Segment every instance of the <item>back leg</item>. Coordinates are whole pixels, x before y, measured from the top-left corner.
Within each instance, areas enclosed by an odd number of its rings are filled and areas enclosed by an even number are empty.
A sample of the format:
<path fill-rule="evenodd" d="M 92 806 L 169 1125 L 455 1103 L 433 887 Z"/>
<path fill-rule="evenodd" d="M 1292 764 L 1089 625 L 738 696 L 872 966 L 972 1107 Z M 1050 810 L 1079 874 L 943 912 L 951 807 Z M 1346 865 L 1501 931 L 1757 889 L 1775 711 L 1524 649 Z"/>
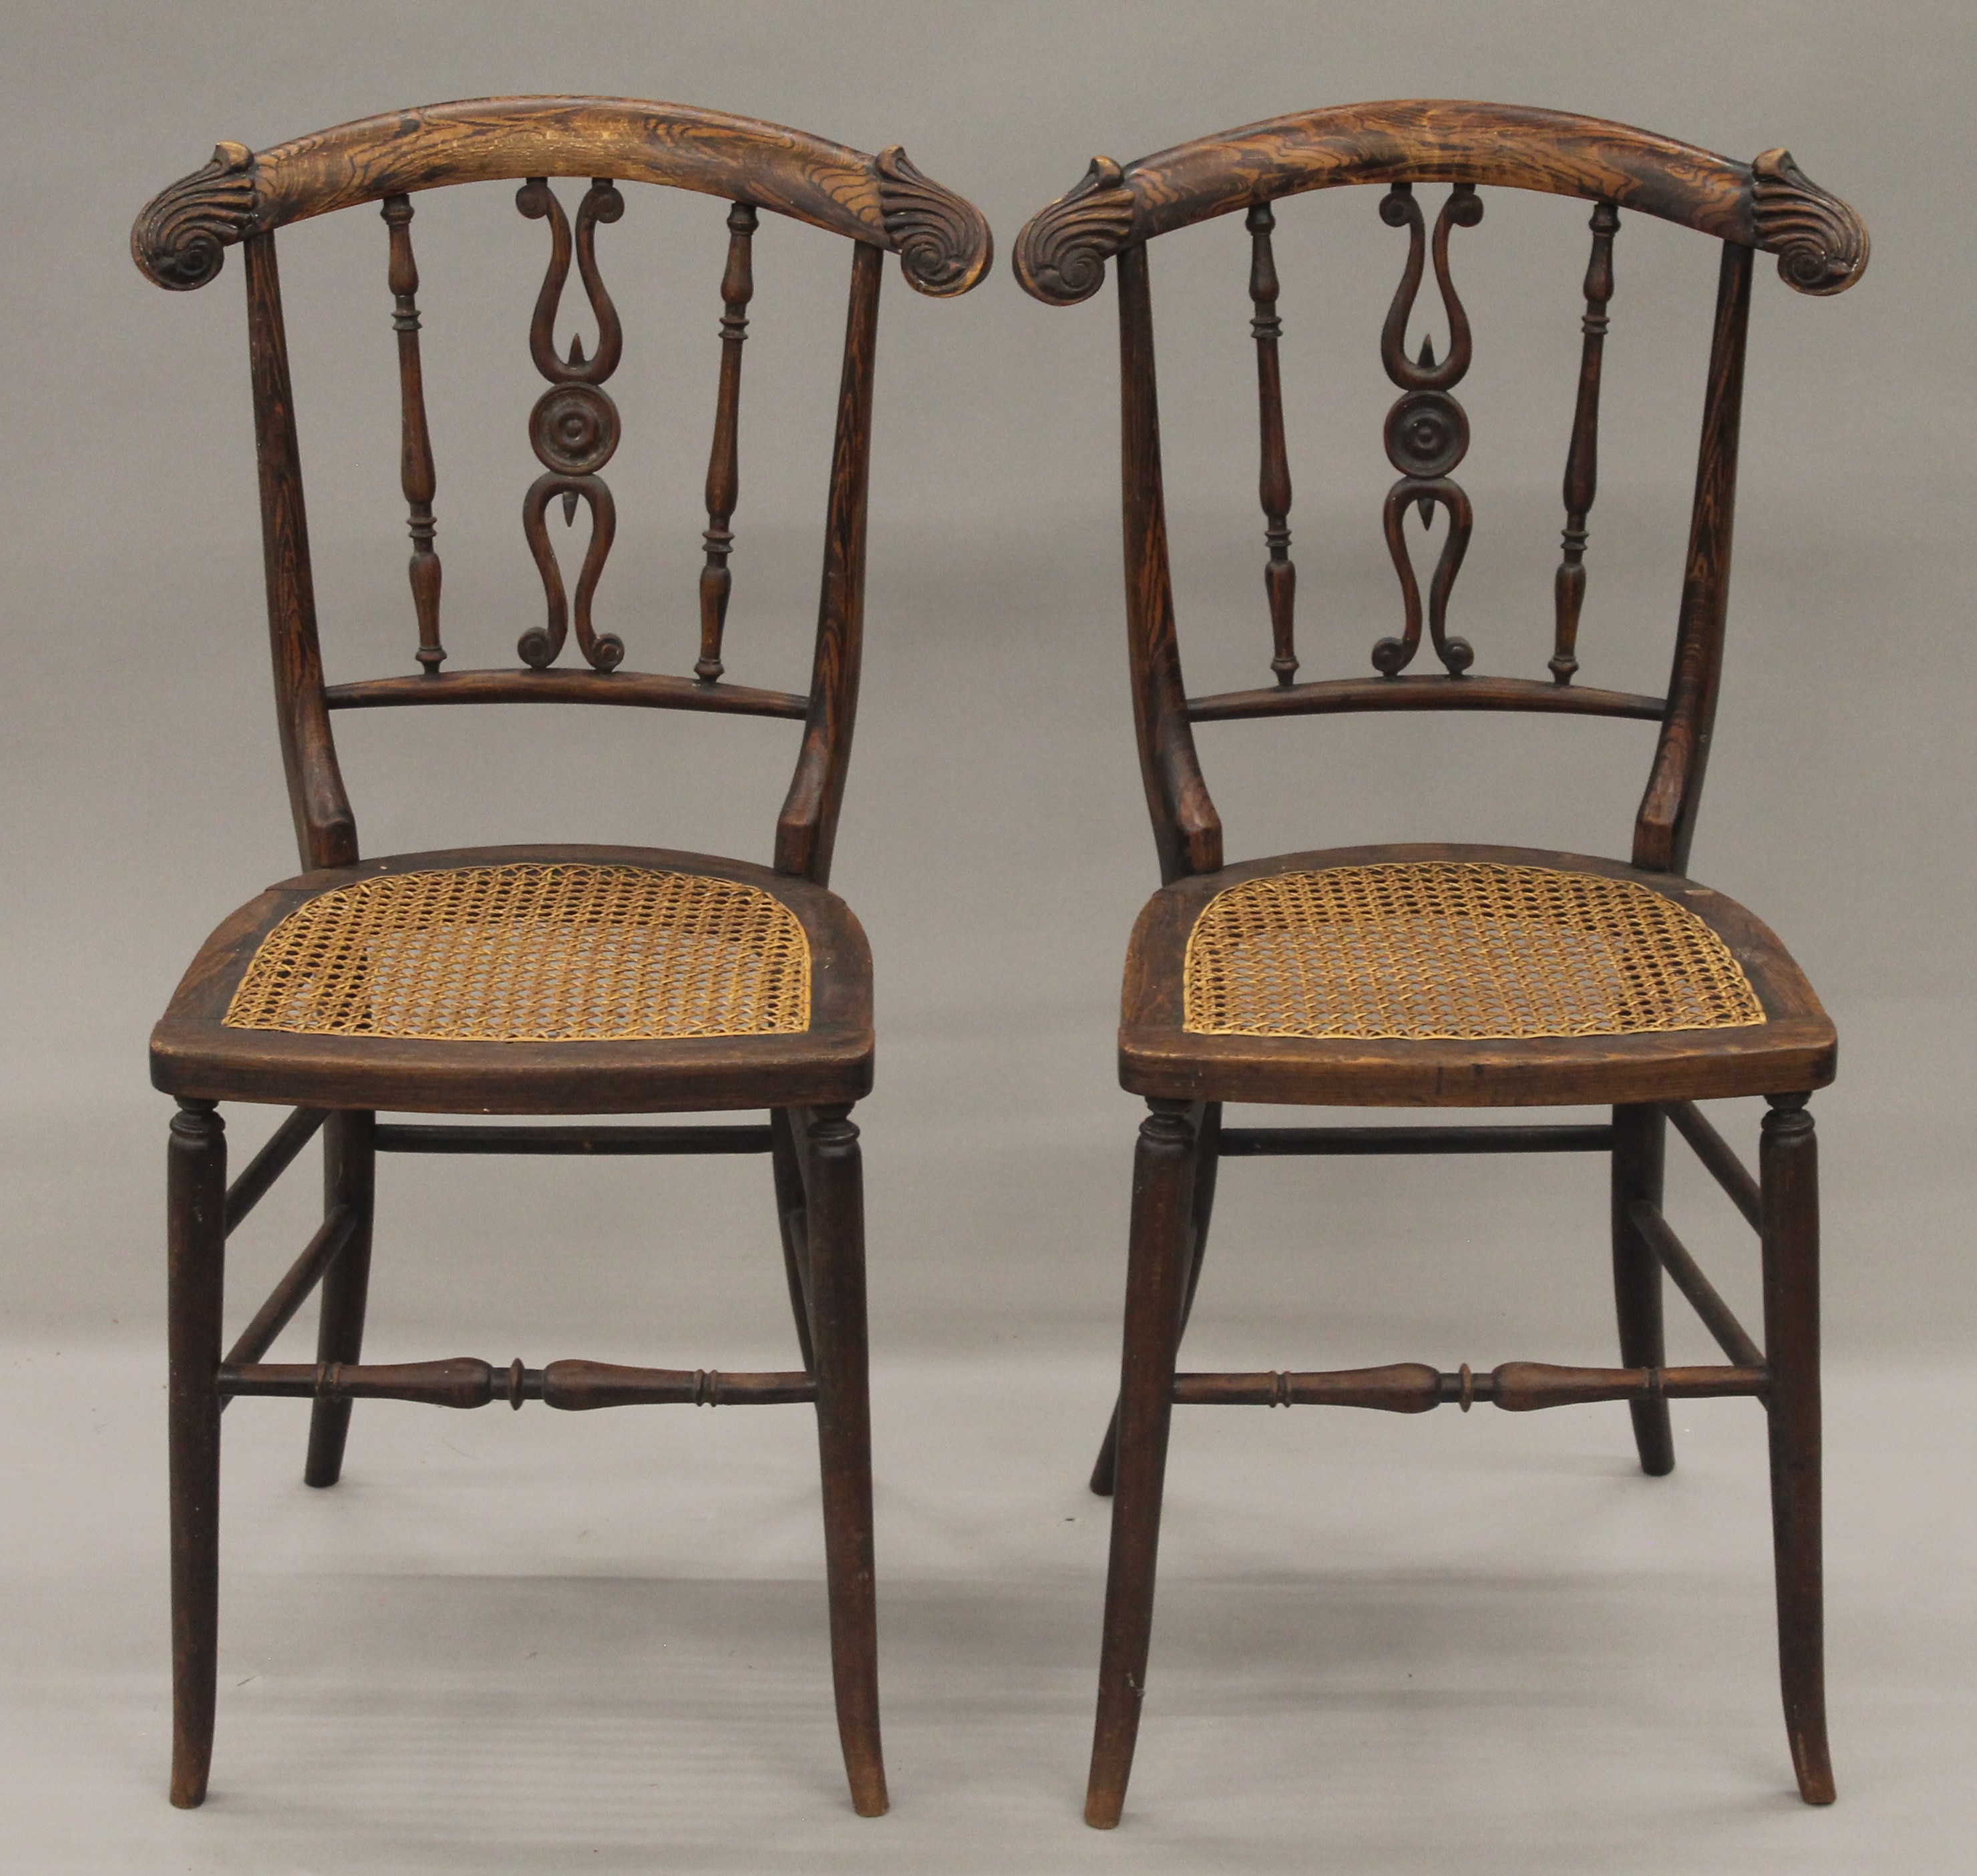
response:
<path fill-rule="evenodd" d="M 1218 1145 L 1222 1120 L 1222 1104 L 1205 1103 L 1199 1133 L 1200 1150 L 1191 1218 L 1191 1254 L 1180 1319 L 1180 1334 L 1184 1335 L 1193 1305 L 1204 1259 L 1216 1191 L 1219 1156 Z M 1116 1400 L 1113 1414 L 1090 1478 L 1089 1489 L 1095 1495 L 1110 1496 L 1114 1492 L 1120 1409 Z"/>
<path fill-rule="evenodd" d="M 170 1800 L 180 1808 L 197 1807 L 206 1798 L 213 1737 L 216 1686 L 220 1409 L 218 1373 L 222 1356 L 226 1157 L 223 1125 L 211 1100 L 183 1100 L 171 1124 L 168 1152 L 168 1397 L 173 1719 Z"/>
<path fill-rule="evenodd" d="M 358 1213 L 359 1228 L 322 1278 L 317 1357 L 318 1363 L 355 1363 L 361 1357 L 372 1244 L 375 1182 L 375 1113 L 367 1110 L 342 1110 L 330 1114 L 323 1129 L 325 1212 L 347 1205 Z M 340 1477 L 352 1409 L 351 1401 L 318 1397 L 313 1404 L 304 1479 L 312 1488 L 334 1485 Z"/>
<path fill-rule="evenodd" d="M 1819 1257 L 1817 1141 L 1804 1095 L 1774 1096 L 1761 1128 L 1760 1156 L 1766 1354 L 1771 1382 L 1767 1403 L 1781 1686 L 1788 1738 L 1800 1795 L 1809 1805 L 1830 1804 L 1836 1796 L 1827 1737 L 1824 1676 Z"/>
<path fill-rule="evenodd" d="M 1629 1217 L 1629 1206 L 1640 1199 L 1660 1207 L 1663 1198 L 1666 1123 L 1663 1110 L 1654 1103 L 1614 1106 L 1611 1181 L 1612 1256 L 1621 1360 L 1626 1367 L 1661 1367 L 1665 1363 L 1662 1271 L 1659 1256 Z M 1629 1403 L 1642 1469 L 1652 1476 L 1672 1472 L 1675 1461 L 1668 1404 L 1664 1399 Z"/>

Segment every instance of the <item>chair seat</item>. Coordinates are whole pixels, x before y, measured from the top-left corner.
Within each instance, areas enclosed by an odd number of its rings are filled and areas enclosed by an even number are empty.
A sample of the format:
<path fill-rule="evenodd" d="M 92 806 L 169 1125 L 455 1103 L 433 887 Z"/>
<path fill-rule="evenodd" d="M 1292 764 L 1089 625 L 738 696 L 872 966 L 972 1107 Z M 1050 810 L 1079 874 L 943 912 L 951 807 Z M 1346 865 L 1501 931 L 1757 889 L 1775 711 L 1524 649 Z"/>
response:
<path fill-rule="evenodd" d="M 1322 850 L 1253 862 L 1177 882 L 1153 897 L 1137 923 L 1127 967 L 1120 1037 L 1121 1079 L 1127 1090 L 1152 1098 L 1347 1105 L 1484 1106 L 1605 1103 L 1803 1091 L 1827 1084 L 1835 1073 L 1836 1033 L 1805 978 L 1768 929 L 1734 902 L 1685 879 L 1574 854 L 1483 846 L 1403 846 Z"/>
<path fill-rule="evenodd" d="M 873 1053 L 869 946 L 849 908 L 822 887 L 739 862 L 665 850 L 589 846 L 518 846 L 401 856 L 310 872 L 272 886 L 225 922 L 202 948 L 152 1036 L 153 1083 L 177 1096 L 418 1111 L 532 1113 L 671 1111 L 853 1102 L 870 1091 Z"/>

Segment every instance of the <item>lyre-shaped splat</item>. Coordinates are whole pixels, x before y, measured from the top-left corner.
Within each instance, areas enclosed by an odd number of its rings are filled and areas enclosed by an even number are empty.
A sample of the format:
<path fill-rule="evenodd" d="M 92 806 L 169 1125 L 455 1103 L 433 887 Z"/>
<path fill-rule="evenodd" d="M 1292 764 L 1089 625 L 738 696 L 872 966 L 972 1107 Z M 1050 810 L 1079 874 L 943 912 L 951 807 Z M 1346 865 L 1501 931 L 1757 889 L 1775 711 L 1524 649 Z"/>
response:
<path fill-rule="evenodd" d="M 1581 365 L 1573 426 L 1563 489 L 1566 519 L 1562 539 L 1562 559 L 1555 576 L 1555 646 L 1548 666 L 1557 685 L 1568 685 L 1579 668 L 1575 645 L 1586 582 L 1583 559 L 1588 539 L 1586 520 L 1596 494 L 1599 407 L 1604 341 L 1609 322 L 1606 308 L 1613 292 L 1612 243 L 1619 223 L 1618 210 L 1611 203 L 1600 202 L 1589 221 L 1593 238 L 1583 290 L 1586 301 Z"/>
<path fill-rule="evenodd" d="M 412 544 L 408 572 L 419 630 L 417 661 L 427 673 L 437 673 L 446 655 L 438 635 L 442 565 L 433 546 L 436 530 L 432 504 L 436 490 L 436 477 L 424 396 L 417 295 L 419 280 L 408 229 L 414 212 L 407 195 L 386 197 L 381 211 L 389 231 L 388 285 L 394 297 L 393 325 L 396 333 L 401 398 L 401 486 L 408 509 L 408 532 Z"/>
<path fill-rule="evenodd" d="M 1256 348 L 1260 423 L 1259 499 L 1266 519 L 1266 542 L 1269 557 L 1264 575 L 1272 630 L 1272 668 L 1280 687 L 1291 684 L 1299 665 L 1293 643 L 1296 570 L 1288 554 L 1291 536 L 1287 519 L 1292 498 L 1285 436 L 1278 345 L 1282 327 L 1276 308 L 1279 288 L 1272 246 L 1274 215 L 1269 203 L 1258 203 L 1249 210 L 1246 223 L 1253 239 L 1249 293 L 1254 308 L 1251 328 Z"/>
<path fill-rule="evenodd" d="M 623 661 L 624 645 L 615 635 L 593 631 L 591 603 L 615 535 L 615 503 L 599 472 L 614 454 L 620 435 L 619 413 L 602 385 L 616 368 L 622 354 L 622 325 L 596 265 L 595 233 L 599 223 L 616 222 L 623 214 L 623 200 L 611 180 L 595 179 L 580 204 L 573 232 L 546 178 L 530 178 L 517 193 L 517 206 L 527 219 L 550 220 L 553 253 L 531 320 L 529 348 L 536 368 L 551 384 L 530 413 L 530 440 L 546 471 L 525 494 L 523 517 L 525 533 L 544 583 L 547 624 L 524 633 L 517 648 L 523 662 L 538 669 L 552 664 L 562 651 L 572 611 L 545 520 L 549 501 L 562 495 L 566 523 L 573 522 L 579 497 L 591 508 L 592 530 L 575 597 L 574 622 L 579 650 L 591 667 L 608 672 Z M 553 330 L 573 249 L 585 292 L 599 328 L 596 354 L 586 360 L 580 339 L 573 336 L 566 358 L 557 355 Z"/>
<path fill-rule="evenodd" d="M 758 212 L 750 204 L 736 203 L 727 216 L 731 239 L 722 282 L 721 353 L 716 417 L 705 488 L 708 525 L 704 536 L 706 559 L 700 578 L 701 645 L 695 672 L 703 682 L 715 683 L 723 674 L 722 641 L 732 579 L 728 563 L 734 539 L 730 525 L 738 496 L 738 404 L 742 348 L 747 336 L 747 308 L 754 295 L 751 245 Z"/>
<path fill-rule="evenodd" d="M 1410 231 L 1408 259 L 1382 331 L 1381 356 L 1387 374 L 1404 393 L 1389 411 L 1384 430 L 1386 452 L 1401 476 L 1386 496 L 1383 529 L 1402 589 L 1406 616 L 1402 636 L 1383 638 L 1373 647 L 1372 663 L 1384 676 L 1398 676 L 1418 650 L 1423 618 L 1419 587 L 1404 536 L 1404 513 L 1411 503 L 1417 506 L 1426 526 L 1437 505 L 1448 511 L 1449 532 L 1431 583 L 1427 621 L 1436 653 L 1451 676 L 1460 676 L 1474 661 L 1473 647 L 1445 631 L 1447 600 L 1468 543 L 1474 516 L 1467 493 L 1449 477 L 1467 452 L 1469 431 L 1466 413 L 1450 391 L 1467 372 L 1473 355 L 1470 325 L 1448 272 L 1448 241 L 1453 226 L 1474 226 L 1482 218 L 1483 206 L 1471 183 L 1456 183 L 1437 219 L 1432 240 L 1434 272 L 1449 325 L 1448 356 L 1437 363 L 1431 341 L 1424 339 L 1417 358 L 1407 356 L 1406 329 L 1424 272 L 1428 243 L 1422 214 L 1408 183 L 1395 183 L 1379 208 L 1383 221 Z"/>

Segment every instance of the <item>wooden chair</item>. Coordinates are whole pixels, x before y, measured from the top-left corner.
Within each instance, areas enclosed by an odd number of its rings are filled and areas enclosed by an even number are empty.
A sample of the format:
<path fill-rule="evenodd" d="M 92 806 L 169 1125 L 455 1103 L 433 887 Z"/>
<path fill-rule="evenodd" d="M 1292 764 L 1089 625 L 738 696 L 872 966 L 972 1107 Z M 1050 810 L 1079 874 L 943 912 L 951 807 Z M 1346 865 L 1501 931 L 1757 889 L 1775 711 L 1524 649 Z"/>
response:
<path fill-rule="evenodd" d="M 1127 954 L 1119 1044 L 1122 1085 L 1148 1100 L 1135 1163 L 1121 1396 L 1091 1483 L 1114 1495 L 1111 1561 L 1087 1822 L 1104 1828 L 1120 1819 L 1144 1688 L 1166 1447 L 1173 1403 L 1335 1403 L 1409 1413 L 1488 1400 L 1513 1412 L 1586 1400 L 1628 1400 L 1644 1471 L 1671 1470 L 1670 1398 L 1754 1396 L 1768 1409 L 1784 1707 L 1800 1791 L 1808 1803 L 1832 1800 L 1822 1681 L 1816 1156 L 1808 1095 L 1834 1074 L 1835 1032 L 1804 978 L 1771 932 L 1737 904 L 1685 878 L 1720 682 L 1748 310 L 1758 249 L 1801 292 L 1837 293 L 1860 277 L 1869 248 L 1860 219 L 1773 150 L 1748 165 L 1622 126 L 1545 110 L 1414 101 L 1321 110 L 1189 143 L 1124 167 L 1107 159 L 1022 230 L 1014 265 L 1028 292 L 1059 305 L 1088 298 L 1116 259 L 1121 332 L 1125 568 L 1131 682 L 1143 777 L 1165 883 L 1140 916 Z M 1450 1374 L 1419 1363 L 1332 1373 L 1176 1373 L 1223 1157 L 1289 1154 L 1519 1152 L 1607 1151 L 1622 1367 L 1571 1369 L 1523 1362 Z M 1221 826 L 1195 757 L 1194 724 L 1345 711 L 1500 709 L 1652 720 L 1662 726 L 1628 862 L 1497 846 L 1348 847 L 1225 865 Z M 1479 676 L 1447 612 L 1471 524 L 1469 499 L 1454 479 L 1469 432 L 1453 390 L 1470 365 L 1473 338 L 1451 277 L 1451 235 L 1480 220 L 1480 185 L 1538 190 L 1592 203 L 1581 365 L 1564 480 L 1566 520 L 1548 678 Z M 1298 682 L 1272 202 L 1307 190 L 1383 184 L 1379 214 L 1408 244 L 1380 351 L 1398 392 L 1384 436 L 1395 470 L 1382 519 L 1403 593 L 1404 628 L 1371 646 L 1371 675 Z M 1667 696 L 1630 695 L 1574 682 L 1616 231 L 1625 209 L 1716 236 L 1722 252 L 1689 546 Z M 1246 213 L 1259 387 L 1273 683 L 1222 695 L 1188 696 L 1178 655 L 1163 499 L 1147 248 L 1157 236 L 1238 209 Z M 1665 1123 L 1672 1120 L 1762 1238 L 1766 1350 L 1739 1325 L 1662 1213 Z M 1610 1103 L 1611 1126 L 1225 1129 L 1225 1101 L 1414 1107 Z M 1722 1347 L 1728 1366 L 1665 1366 L 1660 1279 L 1665 1269 Z M 1402 526 L 1414 508 L 1447 510 L 1449 526 L 1426 608 L 1437 671 L 1414 673 L 1424 611 Z M 1769 1100 L 1754 1179 L 1695 1103 L 1753 1094 Z M 1408 348 L 1406 325 L 1430 257 L 1452 335 L 1447 358 Z M 1417 185 L 1452 184 L 1429 230 Z"/>
<path fill-rule="evenodd" d="M 850 1112 L 873 1076 L 870 953 L 857 921 L 827 887 L 859 687 L 874 339 L 884 252 L 921 292 L 953 295 L 977 284 L 990 262 L 990 231 L 973 207 L 921 176 L 896 146 L 874 157 L 761 121 L 635 100 L 523 97 L 396 112 L 252 153 L 232 143 L 144 209 L 132 233 L 137 265 L 161 286 L 199 288 L 243 245 L 276 697 L 290 800 L 305 870 L 228 917 L 199 953 L 152 1037 L 153 1080 L 179 1102 L 169 1142 L 170 1390 L 174 1713 L 173 1802 L 196 1806 L 206 1792 L 215 1710 L 219 1415 L 233 1396 L 312 1399 L 307 1482 L 336 1482 L 353 1400 L 386 1397 L 460 1407 L 536 1400 L 567 1410 L 650 1403 L 814 1403 L 820 1442 L 835 1699 L 854 1806 L 867 1816 L 887 1808 L 877 1704 L 860 1154 Z M 361 1355 L 378 1152 L 770 1155 L 802 1370 L 774 1374 L 676 1371 L 566 1360 L 497 1369 L 477 1359 L 367 1366 Z M 361 859 L 332 734 L 332 713 L 348 709 L 527 701 L 787 718 L 804 730 L 769 867 L 662 849 L 524 846 Z M 544 390 L 526 424 L 543 473 L 526 493 L 523 520 L 546 592 L 546 623 L 522 636 L 519 669 L 444 670 L 434 463 L 424 400 L 411 196 L 443 185 L 518 179 L 520 214 L 548 223 L 552 254 L 527 338 Z M 596 255 L 597 231 L 626 212 L 619 180 L 663 184 L 726 199 L 728 237 L 695 676 L 627 671 L 623 641 L 593 625 L 592 602 L 615 532 L 612 493 L 601 475 L 620 432 L 608 391 L 623 336 Z M 418 636 L 416 674 L 326 685 L 318 641 L 274 237 L 283 225 L 369 202 L 381 203 L 402 404 L 402 467 Z M 764 209 L 847 236 L 853 249 L 812 683 L 802 695 L 724 682 L 723 637 L 738 485 L 737 420 L 755 229 Z M 221 1341 L 224 1241 L 318 1129 L 325 1141 L 323 1225 L 230 1348 Z M 537 1116 L 765 1109 L 768 1124 L 520 1127 L 377 1123 L 378 1109 Z M 229 1189 L 219 1101 L 289 1103 L 295 1110 Z M 592 520 L 573 614 L 580 664 L 558 665 L 573 615 L 546 528 L 557 499 Z M 573 255 L 600 332 L 595 357 L 557 351 L 553 331 Z M 315 1363 L 269 1363 L 262 1357 L 318 1284 L 323 1291 Z M 549 178 L 592 178 L 572 225 Z"/>

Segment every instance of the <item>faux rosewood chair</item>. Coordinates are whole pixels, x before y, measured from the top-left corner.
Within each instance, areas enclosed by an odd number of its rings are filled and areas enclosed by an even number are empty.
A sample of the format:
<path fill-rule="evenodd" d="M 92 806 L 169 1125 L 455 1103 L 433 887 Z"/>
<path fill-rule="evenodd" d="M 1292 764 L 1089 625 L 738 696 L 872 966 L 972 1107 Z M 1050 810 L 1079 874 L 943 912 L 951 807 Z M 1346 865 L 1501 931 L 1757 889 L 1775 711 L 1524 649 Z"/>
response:
<path fill-rule="evenodd" d="M 1801 1795 L 1832 1800 L 1822 1681 L 1816 1156 L 1808 1095 L 1833 1076 L 1836 1035 L 1807 981 L 1771 933 L 1741 906 L 1685 877 L 1720 683 L 1748 312 L 1757 252 L 1770 252 L 1795 290 L 1830 295 L 1859 278 L 1869 250 L 1860 221 L 1774 150 L 1748 165 L 1621 126 L 1548 111 L 1419 101 L 1323 110 L 1195 141 L 1123 167 L 1106 158 L 1021 232 L 1014 265 L 1028 291 L 1053 305 L 1088 298 L 1115 259 L 1121 331 L 1125 570 L 1131 682 L 1142 773 L 1164 882 L 1137 922 L 1126 967 L 1119 1048 L 1122 1085 L 1148 1101 L 1135 1160 L 1121 1396 L 1091 1483 L 1114 1502 L 1088 1822 L 1109 1828 L 1120 1818 L 1140 1714 L 1170 1416 L 1174 1403 L 1351 1405 L 1408 1413 L 1487 1400 L 1507 1409 L 1626 1400 L 1644 1471 L 1672 1469 L 1669 1399 L 1752 1396 L 1768 1411 L 1784 1715 Z M 1484 1373 L 1410 1364 L 1335 1373 L 1176 1373 L 1223 1156 L 1597 1150 L 1611 1154 L 1612 1261 L 1622 1367 L 1588 1370 L 1515 1361 Z M 1353 846 L 1225 865 L 1221 826 L 1196 759 L 1194 724 L 1341 711 L 1442 709 L 1569 712 L 1658 722 L 1659 735 L 1627 862 L 1507 847 Z M 1474 348 L 1451 272 L 1451 234 L 1481 219 L 1480 185 L 1573 196 L 1593 204 L 1576 412 L 1567 450 L 1554 645 L 1546 679 L 1476 675 L 1471 645 L 1448 629 L 1450 593 L 1470 532 L 1470 503 L 1455 480 L 1469 426 L 1455 395 Z M 1404 629 L 1371 645 L 1371 675 L 1298 682 L 1272 205 L 1280 196 L 1349 184 L 1381 184 L 1380 216 L 1408 244 L 1379 351 L 1398 392 L 1384 435 L 1394 470 L 1382 519 L 1403 595 Z M 1574 681 L 1614 246 L 1622 209 L 1655 216 L 1717 238 L 1722 249 L 1694 506 L 1672 673 L 1665 697 L 1592 689 Z M 1273 683 L 1233 694 L 1190 697 L 1183 684 L 1168 567 L 1147 247 L 1169 231 L 1240 210 L 1249 233 Z M 1665 1128 L 1672 1120 L 1761 1237 L 1766 1346 L 1761 1351 L 1693 1261 L 1662 1212 Z M 1611 1126 L 1224 1128 L 1228 1101 L 1410 1108 L 1610 1103 Z M 1665 1366 L 1661 1282 L 1665 1269 L 1724 1350 L 1727 1366 Z M 1754 1094 L 1768 1099 L 1754 1179 L 1695 1103 Z M 1437 670 L 1418 671 L 1424 608 L 1402 529 L 1411 509 L 1449 518 L 1425 610 Z M 1447 358 L 1408 350 L 1405 330 L 1430 256 L 1451 335 Z M 1430 226 L 1417 186 L 1451 184 Z"/>
<path fill-rule="evenodd" d="M 196 1806 L 206 1791 L 215 1710 L 219 1415 L 232 1396 L 287 1396 L 313 1401 L 305 1478 L 318 1487 L 338 1480 L 353 1400 L 386 1397 L 459 1407 L 536 1400 L 568 1410 L 651 1403 L 814 1403 L 818 1418 L 836 1708 L 854 1806 L 867 1816 L 887 1808 L 877 1705 L 860 1155 L 851 1108 L 872 1083 L 870 951 L 852 912 L 827 889 L 859 687 L 874 343 L 883 255 L 896 251 L 910 285 L 935 296 L 965 292 L 989 264 L 990 232 L 973 207 L 922 177 L 896 147 L 873 157 L 771 124 L 658 103 L 555 97 L 476 101 L 378 117 L 254 153 L 234 143 L 145 208 L 132 234 L 138 266 L 163 287 L 199 288 L 243 245 L 276 696 L 289 796 L 305 870 L 229 916 L 199 953 L 152 1037 L 153 1080 L 179 1102 L 169 1141 L 170 1399 L 174 1696 L 173 1803 Z M 802 1370 L 751 1375 L 554 1361 L 541 1368 L 460 1359 L 382 1367 L 361 1361 L 378 1152 L 769 1155 Z M 333 712 L 368 707 L 528 701 L 779 717 L 803 726 L 770 867 L 665 849 L 513 846 L 362 859 L 331 731 Z M 526 342 L 547 387 L 525 420 L 542 472 L 525 493 L 523 522 L 546 592 L 546 621 L 521 637 L 519 668 L 447 671 L 440 635 L 441 581 L 411 228 L 417 191 L 505 179 L 524 218 L 548 223 L 551 254 Z M 598 230 L 627 213 L 619 182 L 660 183 L 727 199 L 719 368 L 694 677 L 632 672 L 621 638 L 594 626 L 592 606 L 615 529 L 605 468 L 620 435 L 608 381 L 624 344 L 596 253 Z M 402 470 L 418 631 L 417 674 L 327 685 L 318 643 L 275 239 L 284 225 L 370 202 L 381 203 L 402 404 Z M 849 238 L 850 284 L 811 685 L 799 694 L 725 682 L 722 641 L 738 487 L 737 417 L 755 228 L 766 209 Z M 315 1131 L 323 1133 L 326 1208 L 322 1227 L 230 1347 L 221 1340 L 224 1241 Z M 377 1123 L 377 1110 L 543 1116 L 768 1109 L 767 1124 L 519 1127 Z M 230 1188 L 219 1102 L 283 1103 L 295 1109 Z M 573 618 L 546 524 L 556 500 L 588 506 L 592 529 L 573 602 L 578 663 L 558 664 Z M 553 331 L 573 253 L 599 335 L 595 357 L 556 349 Z M 265 1362 L 274 1340 L 318 1284 L 323 1294 L 315 1363 Z M 591 178 L 572 223 L 550 178 Z"/>

